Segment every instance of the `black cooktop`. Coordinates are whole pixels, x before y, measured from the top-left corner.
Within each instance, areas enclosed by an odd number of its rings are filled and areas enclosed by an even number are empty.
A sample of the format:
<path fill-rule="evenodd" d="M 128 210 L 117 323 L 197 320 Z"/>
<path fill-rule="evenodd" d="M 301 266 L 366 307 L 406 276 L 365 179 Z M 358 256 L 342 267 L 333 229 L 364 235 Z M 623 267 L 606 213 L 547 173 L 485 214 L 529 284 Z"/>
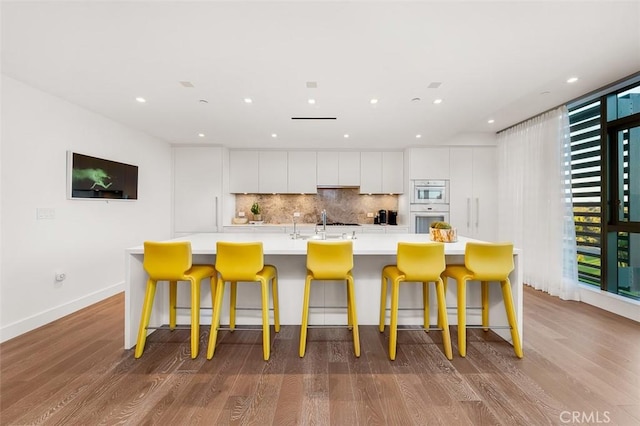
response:
<path fill-rule="evenodd" d="M 329 226 L 361 226 L 360 224 L 356 223 L 352 223 L 334 222 L 327 222 L 326 225 Z M 316 224 L 320 226 L 323 225 L 322 223 L 318 223 Z"/>

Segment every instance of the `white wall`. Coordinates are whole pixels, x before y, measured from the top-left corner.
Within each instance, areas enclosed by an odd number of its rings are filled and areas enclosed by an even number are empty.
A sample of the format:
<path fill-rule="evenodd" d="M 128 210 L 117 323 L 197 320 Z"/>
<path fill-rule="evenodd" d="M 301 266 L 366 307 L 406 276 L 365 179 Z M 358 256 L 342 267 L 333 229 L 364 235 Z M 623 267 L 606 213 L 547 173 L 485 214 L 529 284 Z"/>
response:
<path fill-rule="evenodd" d="M 170 237 L 171 203 L 171 150 L 169 144 L 134 130 L 3 75 L 2 84 L 1 206 L 0 341 L 4 341 L 122 291 L 124 282 L 124 248 L 140 244 L 145 239 L 166 239 Z M 66 195 L 66 154 L 68 150 L 139 166 L 138 201 L 67 200 Z M 55 219 L 36 219 L 36 208 L 54 208 Z M 54 281 L 55 271 L 64 271 L 67 277 L 61 284 Z"/>

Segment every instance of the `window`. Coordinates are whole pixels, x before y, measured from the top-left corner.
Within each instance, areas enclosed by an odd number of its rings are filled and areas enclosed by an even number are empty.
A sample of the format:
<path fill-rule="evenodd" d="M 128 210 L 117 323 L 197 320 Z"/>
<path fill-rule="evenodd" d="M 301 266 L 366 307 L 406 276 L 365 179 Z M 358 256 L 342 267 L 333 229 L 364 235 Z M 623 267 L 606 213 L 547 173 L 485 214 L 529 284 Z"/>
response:
<path fill-rule="evenodd" d="M 571 155 L 568 161 L 567 184 L 571 190 L 576 231 L 578 272 L 580 281 L 623 296 L 640 299 L 640 83 L 640 75 L 620 85 L 617 90 L 612 90 L 569 105 Z"/>

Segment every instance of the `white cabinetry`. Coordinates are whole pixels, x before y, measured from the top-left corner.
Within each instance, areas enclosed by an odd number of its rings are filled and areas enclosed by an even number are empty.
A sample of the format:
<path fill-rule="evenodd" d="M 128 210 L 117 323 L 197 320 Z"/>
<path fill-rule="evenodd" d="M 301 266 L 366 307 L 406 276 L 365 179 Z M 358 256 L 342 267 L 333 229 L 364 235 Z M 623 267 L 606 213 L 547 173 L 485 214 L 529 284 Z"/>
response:
<path fill-rule="evenodd" d="M 287 191 L 290 193 L 317 193 L 317 176 L 316 172 L 317 156 L 316 152 L 310 151 L 288 151 L 288 180 Z"/>
<path fill-rule="evenodd" d="M 288 174 L 287 170 L 288 160 L 286 151 L 260 151 L 258 165 L 258 193 L 287 193 Z"/>
<path fill-rule="evenodd" d="M 229 151 L 229 189 L 231 193 L 259 193 L 259 151 Z"/>
<path fill-rule="evenodd" d="M 450 147 L 428 147 L 426 148 L 412 148 L 408 150 L 410 165 L 410 179 L 449 179 L 450 175 Z"/>
<path fill-rule="evenodd" d="M 183 234 L 199 232 L 218 232 L 218 225 L 219 204 L 222 188 L 222 148 L 216 147 L 175 147 L 173 151 L 173 224 L 174 234 Z"/>
<path fill-rule="evenodd" d="M 450 178 L 450 223 L 457 228 L 460 235 L 488 241 L 495 241 L 497 233 L 497 156 L 495 147 L 451 147 L 450 152 L 451 171 Z"/>
<path fill-rule="evenodd" d="M 321 151 L 317 153 L 317 185 L 322 186 L 360 186 L 360 152 L 346 151 Z"/>
<path fill-rule="evenodd" d="M 360 160 L 360 192 L 376 194 L 403 193 L 404 168 L 403 165 L 403 152 L 399 151 L 395 152 L 361 152 Z"/>

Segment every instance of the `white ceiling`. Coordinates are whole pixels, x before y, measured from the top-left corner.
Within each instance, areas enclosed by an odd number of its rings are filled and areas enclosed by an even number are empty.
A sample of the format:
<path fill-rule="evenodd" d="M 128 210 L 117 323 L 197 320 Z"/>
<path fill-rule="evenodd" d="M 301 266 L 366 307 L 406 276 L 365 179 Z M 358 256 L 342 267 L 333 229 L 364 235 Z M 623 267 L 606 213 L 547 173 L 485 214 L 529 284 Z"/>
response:
<path fill-rule="evenodd" d="M 640 71 L 640 1 L 493 2 L 439 1 L 259 2 L 169 1 L 2 2 L 2 73 L 169 142 L 213 144 L 235 147 L 388 149 L 446 142 L 460 133 L 495 132 L 631 74 Z M 291 120 L 293 116 L 338 118 L 334 120 L 308 121 Z M 574 85 L 565 83 L 570 76 L 580 77 Z M 308 81 L 317 82 L 317 89 L 306 88 Z M 145 105 L 134 101 L 139 95 L 147 99 Z M 190 81 L 195 87 L 185 88 L 179 82 Z M 442 82 L 438 89 L 427 88 L 433 82 Z M 435 98 L 444 99 L 440 105 L 432 104 Z M 317 100 L 315 105 L 308 104 L 309 97 Z M 377 105 L 370 104 L 371 97 L 379 100 Z M 242 101 L 252 97 L 252 105 Z"/>

